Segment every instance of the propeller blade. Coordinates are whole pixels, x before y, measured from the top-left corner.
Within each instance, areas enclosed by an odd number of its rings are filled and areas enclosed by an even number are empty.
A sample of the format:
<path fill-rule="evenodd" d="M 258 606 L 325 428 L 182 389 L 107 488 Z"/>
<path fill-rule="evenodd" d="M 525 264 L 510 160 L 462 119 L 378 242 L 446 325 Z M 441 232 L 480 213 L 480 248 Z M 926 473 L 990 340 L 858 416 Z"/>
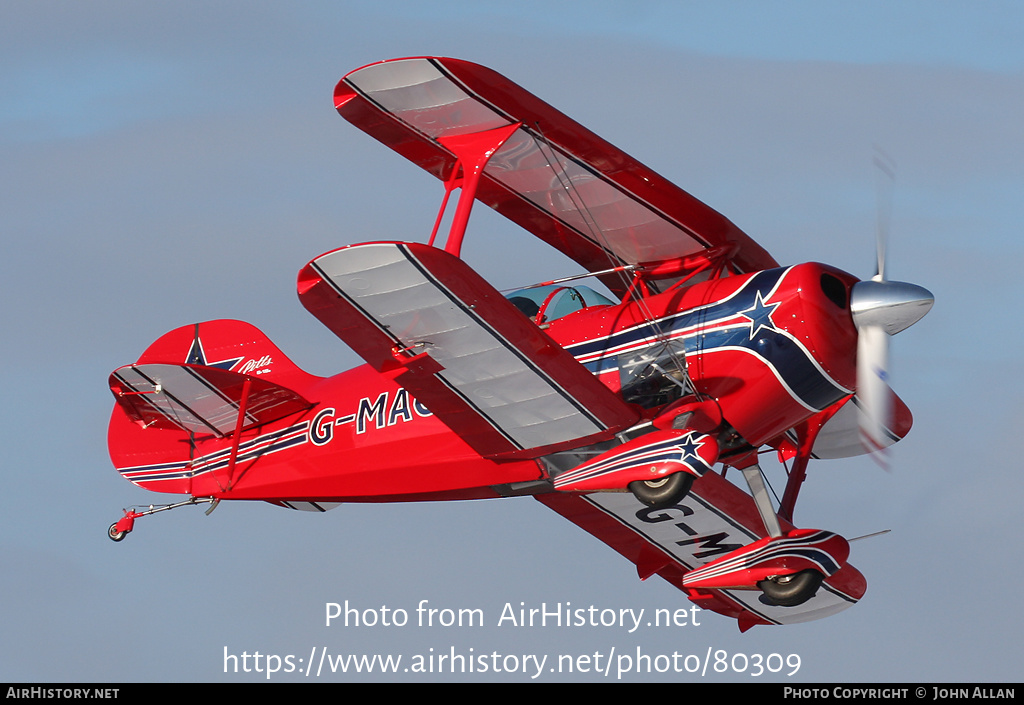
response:
<path fill-rule="evenodd" d="M 876 274 L 871 280 L 858 282 L 851 289 L 850 302 L 852 317 L 858 332 L 856 402 L 860 410 L 859 421 L 861 443 L 880 465 L 888 469 L 885 449 L 899 437 L 891 431 L 895 426 L 893 396 L 888 379 L 889 337 L 913 325 L 929 311 L 935 301 L 931 292 L 917 285 L 886 280 L 885 268 L 892 204 L 892 190 L 895 177 L 895 163 L 876 145 L 875 165 L 881 174 L 878 184 L 878 214 L 876 240 Z"/>
<path fill-rule="evenodd" d="M 888 381 L 888 356 L 889 336 L 881 326 L 870 325 L 858 328 L 857 374 L 857 403 L 861 411 L 860 420 L 860 432 L 862 444 L 868 452 L 883 451 L 875 455 L 876 459 L 883 467 L 888 467 L 884 455 L 884 450 L 891 442 L 888 429 L 892 426 L 892 412 L 891 393 Z"/>
<path fill-rule="evenodd" d="M 880 451 L 891 444 L 890 430 L 893 426 L 892 392 L 889 386 L 888 361 L 889 336 L 904 330 L 924 316 L 934 303 L 934 296 L 923 287 L 902 282 L 883 281 L 880 275 L 869 281 L 858 282 L 852 287 L 850 300 L 853 319 L 858 331 L 857 372 L 857 402 L 862 412 L 860 427 L 861 441 L 868 452 Z M 884 455 L 875 453 L 875 458 L 883 467 L 887 467 Z"/>
<path fill-rule="evenodd" d="M 893 186 L 895 181 L 895 162 L 876 144 L 875 151 L 874 163 L 879 172 L 877 191 L 876 256 L 876 279 L 885 281 L 885 264 L 889 233 L 889 223 L 891 219 Z"/>

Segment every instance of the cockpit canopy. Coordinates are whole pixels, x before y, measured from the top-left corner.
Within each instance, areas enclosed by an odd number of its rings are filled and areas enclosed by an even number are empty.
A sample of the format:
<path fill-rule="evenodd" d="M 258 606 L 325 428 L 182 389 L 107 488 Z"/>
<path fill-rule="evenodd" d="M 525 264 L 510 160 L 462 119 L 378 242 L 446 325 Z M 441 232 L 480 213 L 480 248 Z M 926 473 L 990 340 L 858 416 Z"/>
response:
<path fill-rule="evenodd" d="M 528 317 L 538 323 L 550 322 L 585 308 L 597 305 L 601 306 L 614 305 L 614 301 L 586 286 L 564 286 L 555 284 L 518 290 L 505 297 Z"/>

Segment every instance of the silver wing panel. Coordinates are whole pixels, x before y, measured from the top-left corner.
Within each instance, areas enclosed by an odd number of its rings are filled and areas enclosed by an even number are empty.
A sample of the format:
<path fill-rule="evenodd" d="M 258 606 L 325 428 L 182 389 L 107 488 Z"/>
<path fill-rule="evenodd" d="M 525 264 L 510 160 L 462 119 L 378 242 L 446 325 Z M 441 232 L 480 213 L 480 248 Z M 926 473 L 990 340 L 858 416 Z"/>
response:
<path fill-rule="evenodd" d="M 444 369 L 434 374 L 453 391 L 519 448 L 537 448 L 585 437 L 607 430 L 601 422 L 541 368 L 520 352 L 514 342 L 503 337 L 469 306 L 455 296 L 417 260 L 416 255 L 401 243 L 374 243 L 335 250 L 314 260 L 312 266 L 338 293 L 395 342 L 395 349 L 426 353 Z"/>

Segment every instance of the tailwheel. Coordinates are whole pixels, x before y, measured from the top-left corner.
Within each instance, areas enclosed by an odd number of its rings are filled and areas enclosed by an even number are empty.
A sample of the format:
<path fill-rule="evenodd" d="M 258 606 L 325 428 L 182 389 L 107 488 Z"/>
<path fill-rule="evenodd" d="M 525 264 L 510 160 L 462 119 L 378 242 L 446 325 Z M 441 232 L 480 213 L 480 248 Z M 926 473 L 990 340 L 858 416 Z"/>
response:
<path fill-rule="evenodd" d="M 825 576 L 819 571 L 812 569 L 808 569 L 789 575 L 773 577 L 756 583 L 764 595 L 763 600 L 771 604 L 787 607 L 798 606 L 810 600 L 816 593 L 823 581 Z"/>
<path fill-rule="evenodd" d="M 108 537 L 115 542 L 119 542 L 123 540 L 127 535 L 130 531 L 122 531 L 117 529 L 118 522 L 114 522 L 108 529 Z"/>
<path fill-rule="evenodd" d="M 148 509 L 140 512 L 133 509 L 125 509 L 123 517 L 108 527 L 107 535 L 112 541 L 120 542 L 133 530 L 135 519 L 142 517 L 183 506 L 209 503 L 212 507 L 207 511 L 207 515 L 217 506 L 219 500 L 212 497 L 201 498 L 193 496 L 186 500 L 171 504 L 159 506 L 149 505 Z"/>
<path fill-rule="evenodd" d="M 695 479 L 693 475 L 685 472 L 677 472 L 654 480 L 640 480 L 629 483 L 628 488 L 640 502 L 657 509 L 661 509 L 673 506 L 684 498 L 689 492 Z"/>

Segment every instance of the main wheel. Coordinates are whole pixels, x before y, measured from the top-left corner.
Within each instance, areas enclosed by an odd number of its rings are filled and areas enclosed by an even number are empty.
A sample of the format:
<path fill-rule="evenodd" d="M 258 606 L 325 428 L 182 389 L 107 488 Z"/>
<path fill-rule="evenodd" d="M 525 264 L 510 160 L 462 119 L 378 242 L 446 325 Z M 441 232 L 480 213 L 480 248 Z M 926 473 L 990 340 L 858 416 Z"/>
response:
<path fill-rule="evenodd" d="M 805 603 L 815 595 L 825 577 L 822 573 L 813 569 L 808 569 L 791 575 L 777 576 L 757 583 L 768 602 L 776 605 L 790 607 Z"/>
<path fill-rule="evenodd" d="M 684 472 L 677 472 L 655 480 L 643 481 L 636 481 L 629 483 L 628 488 L 640 502 L 658 509 L 670 507 L 682 500 L 689 493 L 694 481 L 694 476 Z"/>
<path fill-rule="evenodd" d="M 118 531 L 116 528 L 117 524 L 115 521 L 108 529 L 108 537 L 112 540 L 116 542 L 122 541 L 126 537 L 128 533 L 127 531 Z"/>

